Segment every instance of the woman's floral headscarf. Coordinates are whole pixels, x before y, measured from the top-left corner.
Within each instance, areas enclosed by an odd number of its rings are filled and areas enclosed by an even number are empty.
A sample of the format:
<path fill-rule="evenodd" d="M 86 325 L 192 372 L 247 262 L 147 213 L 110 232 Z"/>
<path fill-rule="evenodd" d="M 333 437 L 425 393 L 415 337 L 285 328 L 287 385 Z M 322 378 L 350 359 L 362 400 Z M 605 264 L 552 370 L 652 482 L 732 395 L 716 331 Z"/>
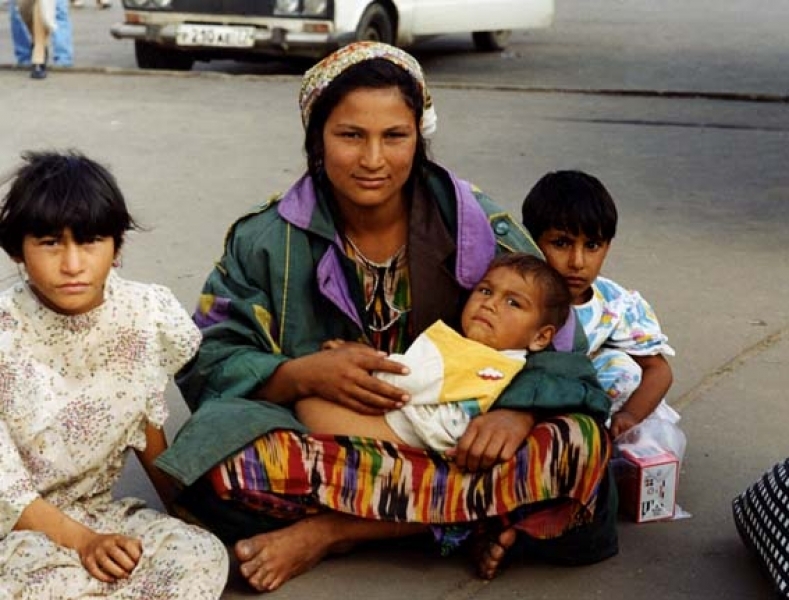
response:
<path fill-rule="evenodd" d="M 423 136 L 428 138 L 437 128 L 437 117 L 431 96 L 428 91 L 421 66 L 411 55 L 400 49 L 384 43 L 364 41 L 350 44 L 341 48 L 325 58 L 307 71 L 303 77 L 299 100 L 303 125 L 307 127 L 312 109 L 316 101 L 333 80 L 350 67 L 364 61 L 379 58 L 384 59 L 402 68 L 414 78 L 422 92 L 424 103 L 423 115 L 420 124 L 420 129 Z"/>

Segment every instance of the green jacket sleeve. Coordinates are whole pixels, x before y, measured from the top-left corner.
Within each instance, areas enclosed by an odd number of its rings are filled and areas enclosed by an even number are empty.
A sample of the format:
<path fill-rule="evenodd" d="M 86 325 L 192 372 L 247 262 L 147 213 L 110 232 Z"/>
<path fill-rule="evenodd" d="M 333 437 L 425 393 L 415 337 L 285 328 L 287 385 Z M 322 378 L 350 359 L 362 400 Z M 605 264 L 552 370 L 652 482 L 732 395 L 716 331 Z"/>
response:
<path fill-rule="evenodd" d="M 203 333 L 203 340 L 197 356 L 178 374 L 176 381 L 192 412 L 206 401 L 221 398 L 247 398 L 287 357 L 283 356 L 277 343 L 278 334 L 269 267 L 270 257 L 264 245 L 255 245 L 255 240 L 266 232 L 245 230 L 259 225 L 242 220 L 231 228 L 226 241 L 225 252 L 206 281 L 194 318 Z"/>
<path fill-rule="evenodd" d="M 526 367 L 518 374 L 494 404 L 494 408 L 506 408 L 544 411 L 558 413 L 580 412 L 592 416 L 601 421 L 607 419 L 610 407 L 610 401 L 598 382 L 596 374 L 591 362 L 587 356 L 578 352 L 563 352 L 545 351 L 528 356 Z"/>

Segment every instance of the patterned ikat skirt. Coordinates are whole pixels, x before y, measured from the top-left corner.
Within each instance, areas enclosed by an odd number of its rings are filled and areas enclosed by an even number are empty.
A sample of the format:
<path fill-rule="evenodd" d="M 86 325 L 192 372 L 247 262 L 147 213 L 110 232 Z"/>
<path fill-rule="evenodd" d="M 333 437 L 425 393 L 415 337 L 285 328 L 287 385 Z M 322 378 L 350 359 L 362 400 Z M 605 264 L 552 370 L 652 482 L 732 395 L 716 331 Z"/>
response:
<path fill-rule="evenodd" d="M 527 442 L 512 459 L 485 472 L 471 473 L 462 470 L 435 452 L 365 438 L 301 434 L 290 431 L 276 431 L 260 438 L 210 471 L 209 480 L 218 496 L 275 517 L 296 519 L 328 509 L 368 519 L 441 525 L 471 523 L 495 517 L 539 539 L 557 537 L 574 527 L 592 520 L 598 487 L 605 476 L 610 453 L 610 444 L 606 433 L 592 418 L 582 415 L 567 415 L 547 420 L 536 425 Z"/>

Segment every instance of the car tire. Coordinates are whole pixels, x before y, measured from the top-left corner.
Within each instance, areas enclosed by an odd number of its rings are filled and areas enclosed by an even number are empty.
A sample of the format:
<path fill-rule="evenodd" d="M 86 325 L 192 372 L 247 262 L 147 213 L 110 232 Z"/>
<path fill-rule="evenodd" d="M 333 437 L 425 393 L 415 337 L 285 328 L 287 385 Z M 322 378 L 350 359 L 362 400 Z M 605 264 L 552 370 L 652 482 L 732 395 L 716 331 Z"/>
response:
<path fill-rule="evenodd" d="M 483 52 L 488 52 L 501 51 L 505 49 L 509 43 L 512 32 L 511 30 L 498 30 L 496 31 L 473 32 L 472 37 L 476 50 Z"/>
<path fill-rule="evenodd" d="M 135 55 L 137 64 L 140 69 L 172 70 L 181 71 L 188 71 L 193 67 L 194 59 L 190 54 L 147 42 L 137 40 L 135 43 Z"/>
<path fill-rule="evenodd" d="M 381 4 L 376 2 L 368 6 L 361 18 L 357 27 L 356 36 L 356 41 L 376 41 L 394 45 L 395 35 L 395 31 L 392 17 L 386 8 Z"/>

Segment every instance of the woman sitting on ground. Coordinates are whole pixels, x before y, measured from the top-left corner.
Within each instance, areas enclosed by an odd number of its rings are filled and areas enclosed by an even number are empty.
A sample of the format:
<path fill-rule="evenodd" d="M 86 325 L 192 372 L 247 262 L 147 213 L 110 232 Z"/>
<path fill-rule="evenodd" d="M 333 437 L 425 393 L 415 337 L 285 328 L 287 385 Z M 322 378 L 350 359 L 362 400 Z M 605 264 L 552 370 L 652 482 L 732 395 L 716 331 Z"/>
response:
<path fill-rule="evenodd" d="M 300 98 L 309 171 L 288 190 L 236 222 L 228 233 L 224 254 L 206 282 L 195 319 L 205 335 L 198 356 L 179 376 L 179 385 L 194 413 L 158 465 L 187 485 L 181 504 L 228 542 L 234 542 L 242 576 L 257 590 L 272 590 L 318 563 L 322 558 L 362 542 L 431 532 L 444 551 L 466 539 L 477 540 L 477 567 L 482 577 L 492 578 L 517 537 L 525 550 L 552 561 L 577 564 L 597 561 L 617 553 L 613 492 L 608 477 L 609 442 L 602 425 L 609 408 L 587 360 L 565 361 L 584 352 L 583 332 L 570 322 L 554 338 L 554 348 L 581 352 L 543 352 L 541 385 L 553 385 L 555 393 L 538 395 L 516 378 L 491 411 L 474 419 L 449 458 L 438 452 L 364 438 L 309 434 L 292 411 L 299 399 L 320 398 L 365 415 L 380 415 L 403 406 L 410 400 L 404 391 L 374 376 L 373 372 L 403 373 L 403 366 L 386 356 L 404 350 L 428 326 L 439 319 L 458 330 L 462 306 L 496 254 L 517 250 L 540 255 L 529 236 L 485 195 L 427 158 L 425 136 L 435 128 L 435 114 L 419 64 L 408 53 L 381 43 L 358 43 L 340 49 L 305 73 Z M 328 340 L 346 340 L 323 348 Z"/>

